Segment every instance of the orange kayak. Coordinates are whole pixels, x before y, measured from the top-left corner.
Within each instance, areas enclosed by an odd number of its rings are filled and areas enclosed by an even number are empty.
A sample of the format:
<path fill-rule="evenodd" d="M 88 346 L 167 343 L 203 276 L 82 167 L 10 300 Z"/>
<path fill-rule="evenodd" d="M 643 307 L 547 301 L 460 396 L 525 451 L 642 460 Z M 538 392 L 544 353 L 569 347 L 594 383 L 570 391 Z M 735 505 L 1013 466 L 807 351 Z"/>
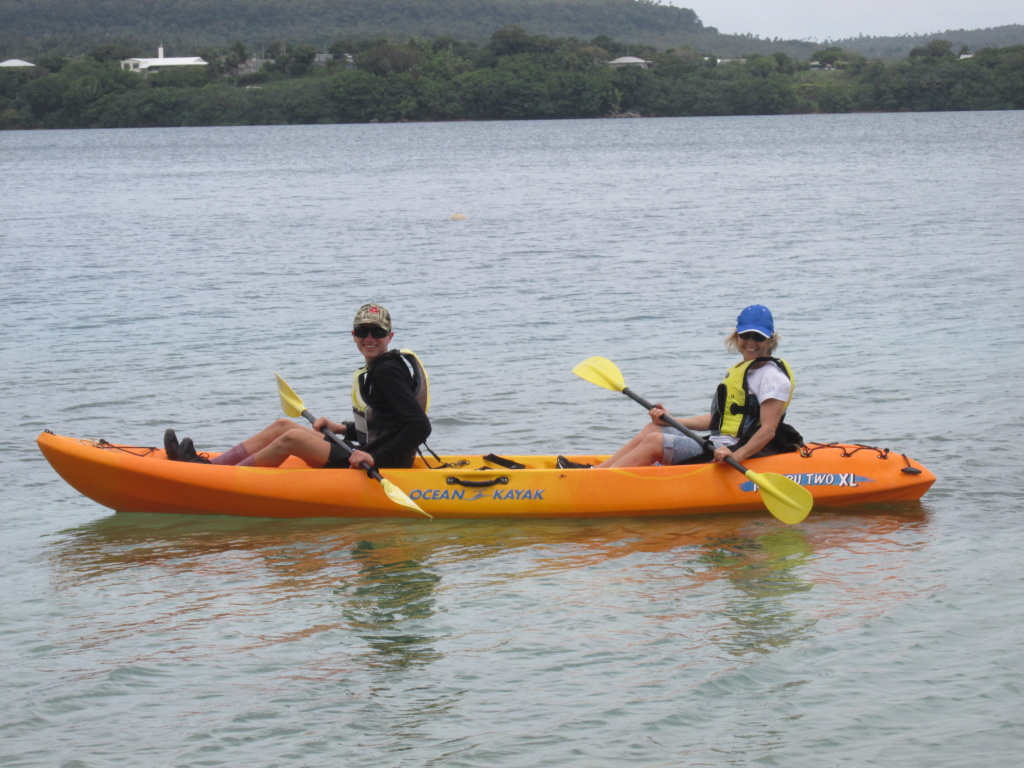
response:
<path fill-rule="evenodd" d="M 723 463 L 619 469 L 556 469 L 554 456 L 506 456 L 525 468 L 508 469 L 481 456 L 441 456 L 447 467 L 430 469 L 419 458 L 412 469 L 382 470 L 384 475 L 435 519 L 587 518 L 661 516 L 759 511 L 766 509 L 756 486 L 739 472 Z M 381 486 L 361 471 L 348 469 L 313 469 L 294 457 L 279 468 L 236 467 L 168 461 L 162 449 L 112 444 L 105 441 L 55 435 L 47 430 L 36 439 L 41 451 L 58 474 L 76 490 L 100 504 L 117 511 L 231 515 L 276 518 L 418 517 L 415 513 L 390 501 Z M 902 453 L 861 445 L 808 443 L 801 452 L 745 460 L 744 465 L 753 472 L 783 474 L 810 490 L 817 508 L 920 499 L 935 481 L 934 474 Z M 571 456 L 574 461 L 597 463 L 603 456 Z"/>

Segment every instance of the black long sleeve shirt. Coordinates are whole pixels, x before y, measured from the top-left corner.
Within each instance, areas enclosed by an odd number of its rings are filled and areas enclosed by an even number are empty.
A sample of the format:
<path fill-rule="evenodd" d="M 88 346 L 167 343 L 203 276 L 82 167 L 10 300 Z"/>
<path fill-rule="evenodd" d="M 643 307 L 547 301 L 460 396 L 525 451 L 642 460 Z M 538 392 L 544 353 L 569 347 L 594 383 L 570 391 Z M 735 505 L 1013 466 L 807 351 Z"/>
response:
<path fill-rule="evenodd" d="M 431 433 L 430 421 L 416 398 L 412 374 L 397 350 L 393 350 L 372 361 L 363 379 L 362 396 L 373 412 L 373 424 L 368 426 L 377 433 L 374 439 L 361 448 L 373 457 L 375 466 L 379 468 L 409 466 L 418 446 L 424 442 Z"/>

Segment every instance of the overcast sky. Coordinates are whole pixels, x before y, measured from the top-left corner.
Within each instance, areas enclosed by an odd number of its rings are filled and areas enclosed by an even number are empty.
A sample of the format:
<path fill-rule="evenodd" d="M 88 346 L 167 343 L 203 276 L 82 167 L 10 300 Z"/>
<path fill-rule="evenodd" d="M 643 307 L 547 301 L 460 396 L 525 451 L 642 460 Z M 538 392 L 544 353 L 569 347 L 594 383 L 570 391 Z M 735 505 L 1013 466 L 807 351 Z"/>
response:
<path fill-rule="evenodd" d="M 750 33 L 765 38 L 832 40 L 854 37 L 862 33 L 869 36 L 884 36 L 919 33 L 924 34 L 951 29 L 976 29 L 1012 24 L 1024 24 L 1024 3 L 1019 0 L 662 0 L 668 4 L 693 9 L 705 26 L 714 27 L 723 33 Z"/>

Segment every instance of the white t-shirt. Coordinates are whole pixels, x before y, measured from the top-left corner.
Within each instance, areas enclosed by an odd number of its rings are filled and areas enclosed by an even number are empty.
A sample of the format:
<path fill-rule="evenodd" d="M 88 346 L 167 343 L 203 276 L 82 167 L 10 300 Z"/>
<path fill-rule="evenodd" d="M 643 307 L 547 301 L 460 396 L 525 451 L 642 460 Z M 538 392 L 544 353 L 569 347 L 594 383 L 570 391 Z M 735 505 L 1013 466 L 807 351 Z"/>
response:
<path fill-rule="evenodd" d="M 750 371 L 747 377 L 747 384 L 748 392 L 757 398 L 758 402 L 762 404 L 767 400 L 779 400 L 785 403 L 790 397 L 790 380 L 780 368 L 774 364 L 767 363 Z M 709 438 L 715 447 L 730 446 L 738 442 L 739 438 L 731 435 L 711 434 Z"/>

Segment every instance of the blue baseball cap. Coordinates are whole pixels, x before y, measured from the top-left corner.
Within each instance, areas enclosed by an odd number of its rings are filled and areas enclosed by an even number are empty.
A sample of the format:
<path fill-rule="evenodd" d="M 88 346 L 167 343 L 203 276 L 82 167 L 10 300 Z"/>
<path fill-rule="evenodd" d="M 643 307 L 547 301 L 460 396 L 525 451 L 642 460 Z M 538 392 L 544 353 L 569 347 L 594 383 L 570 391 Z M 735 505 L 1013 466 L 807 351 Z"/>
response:
<path fill-rule="evenodd" d="M 758 333 L 769 339 L 774 333 L 774 324 L 772 315 L 769 309 L 762 305 L 752 305 L 743 309 L 737 319 L 736 333 L 740 334 L 751 331 Z"/>

